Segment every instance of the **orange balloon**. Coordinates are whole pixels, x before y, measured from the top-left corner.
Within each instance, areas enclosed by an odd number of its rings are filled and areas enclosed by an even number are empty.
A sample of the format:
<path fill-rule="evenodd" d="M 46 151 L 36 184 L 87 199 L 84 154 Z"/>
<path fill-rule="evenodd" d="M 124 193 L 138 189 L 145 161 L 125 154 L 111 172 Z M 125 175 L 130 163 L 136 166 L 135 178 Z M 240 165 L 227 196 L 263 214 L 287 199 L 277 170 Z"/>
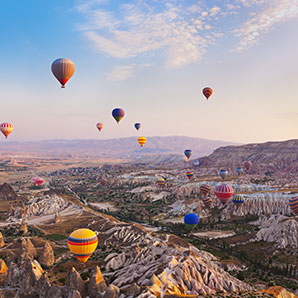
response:
<path fill-rule="evenodd" d="M 4 136 L 7 138 L 10 133 L 12 132 L 13 128 L 12 124 L 8 123 L 3 123 L 0 125 L 0 129 Z"/>

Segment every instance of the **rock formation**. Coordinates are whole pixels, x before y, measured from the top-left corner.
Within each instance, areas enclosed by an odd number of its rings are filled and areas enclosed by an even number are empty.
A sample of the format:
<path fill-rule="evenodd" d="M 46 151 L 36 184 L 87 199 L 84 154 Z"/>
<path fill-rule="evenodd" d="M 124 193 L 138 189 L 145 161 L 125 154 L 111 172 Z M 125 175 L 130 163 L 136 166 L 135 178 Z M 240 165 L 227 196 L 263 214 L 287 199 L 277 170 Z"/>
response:
<path fill-rule="evenodd" d="M 88 286 L 88 293 L 91 298 L 96 298 L 98 293 L 100 292 L 104 292 L 106 290 L 107 286 L 105 281 L 102 275 L 100 268 L 97 266 L 96 266 L 93 273 L 89 283 Z"/>
<path fill-rule="evenodd" d="M 39 261 L 41 265 L 44 265 L 48 267 L 52 266 L 55 262 L 55 259 L 53 250 L 49 242 L 47 241 L 46 241 L 39 257 Z"/>
<path fill-rule="evenodd" d="M 29 238 L 23 238 L 21 243 L 21 247 L 19 257 L 19 263 L 21 263 L 28 258 L 28 259 L 33 260 L 36 255 L 36 250 L 34 246 Z"/>
<path fill-rule="evenodd" d="M 272 286 L 265 290 L 264 290 L 260 292 L 266 293 L 271 295 L 269 296 L 272 296 L 276 298 L 296 298 L 295 294 L 289 292 L 285 289 L 283 287 L 277 286 Z"/>
<path fill-rule="evenodd" d="M 104 293 L 102 297 L 105 298 L 118 298 L 120 294 L 120 289 L 116 286 L 112 284 L 111 283 Z"/>
<path fill-rule="evenodd" d="M 72 267 L 68 274 L 65 286 L 64 287 L 64 293 L 69 293 L 73 290 L 78 291 L 82 296 L 86 295 L 86 287 L 84 282 L 79 274 L 75 269 L 76 268 Z"/>
<path fill-rule="evenodd" d="M 10 204 L 9 207 L 8 212 L 8 216 L 11 216 L 14 212 L 14 208 L 13 204 Z"/>
<path fill-rule="evenodd" d="M 23 236 L 24 235 L 28 233 L 28 229 L 25 219 L 23 218 L 21 222 L 20 231 L 23 232 Z"/>
<path fill-rule="evenodd" d="M 10 185 L 6 183 L 5 183 L 1 185 L 0 186 L 0 199 L 1 201 L 6 200 L 15 200 L 17 199 L 17 195 L 16 193 Z"/>
<path fill-rule="evenodd" d="M 0 282 L 3 282 L 6 277 L 8 273 L 8 269 L 6 265 L 6 264 L 3 259 L 0 259 Z"/>
<path fill-rule="evenodd" d="M 5 244 L 3 236 L 1 232 L 0 233 L 0 248 L 2 248 Z"/>

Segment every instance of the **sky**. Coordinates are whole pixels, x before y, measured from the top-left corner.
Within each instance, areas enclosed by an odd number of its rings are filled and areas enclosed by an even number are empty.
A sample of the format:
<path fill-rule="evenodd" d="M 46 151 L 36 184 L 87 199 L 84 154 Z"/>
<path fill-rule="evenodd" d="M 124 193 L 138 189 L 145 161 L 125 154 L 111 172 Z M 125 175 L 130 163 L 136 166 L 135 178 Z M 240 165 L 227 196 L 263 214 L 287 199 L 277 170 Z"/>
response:
<path fill-rule="evenodd" d="M 14 129 L 7 141 L 36 141 L 46 139 L 101 139 L 136 136 L 159 136 L 180 135 L 235 142 L 246 143 L 298 139 L 298 0 L 140 0 L 47 0 L 2 0 L 0 14 L 0 77 L 1 99 L 0 121 L 13 123 Z M 62 90 L 51 72 L 51 63 L 60 56 L 70 59 L 76 64 L 76 73 Z M 126 114 L 118 126 L 110 113 L 116 107 L 124 108 Z M 202 93 L 202 88 L 209 86 L 214 92 L 207 102 Z M 102 122 L 105 128 L 99 133 L 96 128 L 96 122 Z M 135 122 L 141 122 L 142 128 L 137 132 L 133 126 Z"/>

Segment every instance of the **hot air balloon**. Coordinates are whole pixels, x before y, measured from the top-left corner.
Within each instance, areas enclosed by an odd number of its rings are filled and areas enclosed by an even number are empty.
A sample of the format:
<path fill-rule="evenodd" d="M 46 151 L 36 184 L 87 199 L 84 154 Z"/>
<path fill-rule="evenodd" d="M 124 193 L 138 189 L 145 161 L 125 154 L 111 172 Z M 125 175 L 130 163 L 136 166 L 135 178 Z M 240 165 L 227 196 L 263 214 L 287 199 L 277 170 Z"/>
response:
<path fill-rule="evenodd" d="M 70 59 L 62 58 L 58 58 L 60 59 L 56 59 L 52 64 L 51 69 L 53 74 L 56 78 L 61 84 L 61 88 L 65 88 L 65 85 L 67 82 L 73 75 L 75 71 L 75 65 Z"/>
<path fill-rule="evenodd" d="M 101 131 L 103 128 L 103 123 L 97 123 L 96 126 L 99 131 Z"/>
<path fill-rule="evenodd" d="M 297 197 L 293 197 L 289 199 L 289 205 L 291 209 L 295 215 L 298 215 L 298 195 Z"/>
<path fill-rule="evenodd" d="M 187 148 L 184 152 L 184 153 L 187 158 L 188 160 L 192 154 L 192 150 L 188 149 Z"/>
<path fill-rule="evenodd" d="M 98 243 L 98 239 L 95 233 L 92 231 L 88 229 L 82 228 L 84 229 L 79 229 L 72 232 L 68 238 L 68 246 L 70 250 L 75 256 L 79 261 L 85 263 L 95 250 L 97 247 Z"/>
<path fill-rule="evenodd" d="M 244 202 L 244 198 L 243 196 L 238 194 L 239 195 L 234 195 L 232 199 L 232 202 L 237 206 L 239 206 L 243 204 Z"/>
<path fill-rule="evenodd" d="M 221 169 L 219 173 L 219 174 L 223 180 L 224 179 L 228 176 L 228 171 L 224 169 Z"/>
<path fill-rule="evenodd" d="M 196 167 L 200 165 L 200 164 L 199 160 L 194 160 L 193 163 L 194 166 Z"/>
<path fill-rule="evenodd" d="M 184 219 L 184 223 L 191 229 L 195 227 L 199 222 L 199 218 L 196 214 L 192 213 L 188 213 L 190 214 L 185 215 Z"/>
<path fill-rule="evenodd" d="M 142 148 L 143 146 L 146 142 L 146 138 L 144 137 L 139 137 L 138 140 L 138 142 L 141 146 Z"/>
<path fill-rule="evenodd" d="M 141 126 L 141 123 L 135 123 L 134 125 L 137 130 L 139 130 Z"/>
<path fill-rule="evenodd" d="M 107 184 L 107 180 L 102 178 L 101 180 L 100 178 L 100 183 L 103 187 L 104 186 Z"/>
<path fill-rule="evenodd" d="M 33 179 L 31 180 L 33 185 L 41 186 L 44 182 L 43 178 L 39 177 L 33 177 L 35 178 L 31 178 Z"/>
<path fill-rule="evenodd" d="M 190 179 L 192 179 L 194 175 L 192 171 L 188 171 L 186 174 L 186 176 Z"/>
<path fill-rule="evenodd" d="M 215 193 L 219 200 L 220 200 L 222 204 L 224 204 L 229 201 L 233 194 L 233 187 L 228 184 L 220 184 L 222 185 L 218 185 L 215 189 Z"/>
<path fill-rule="evenodd" d="M 13 128 L 12 124 L 5 122 L 0 125 L 0 129 L 2 133 L 5 137 L 6 139 L 11 132 L 12 132 Z"/>
<path fill-rule="evenodd" d="M 244 163 L 244 166 L 247 171 L 252 167 L 252 162 L 250 161 L 248 161 Z"/>
<path fill-rule="evenodd" d="M 201 193 L 205 196 L 210 192 L 211 188 L 211 186 L 207 184 L 202 184 L 200 187 L 200 189 Z"/>
<path fill-rule="evenodd" d="M 157 180 L 156 180 L 158 185 L 161 186 L 163 186 L 165 183 L 165 179 L 163 178 L 157 178 Z"/>
<path fill-rule="evenodd" d="M 239 176 L 243 173 L 243 168 L 239 167 L 238 168 L 237 166 L 236 171 Z"/>
<path fill-rule="evenodd" d="M 123 109 L 119 108 L 115 108 L 114 110 L 113 108 L 112 115 L 119 125 L 120 120 L 124 117 L 125 113 Z"/>
<path fill-rule="evenodd" d="M 203 202 L 203 203 L 206 208 L 209 208 L 210 207 L 212 203 L 212 199 L 209 197 L 206 196 L 202 198 Z"/>
<path fill-rule="evenodd" d="M 212 95 L 213 91 L 210 87 L 207 87 L 203 89 L 202 92 L 207 99 L 208 100 L 211 95 Z"/>

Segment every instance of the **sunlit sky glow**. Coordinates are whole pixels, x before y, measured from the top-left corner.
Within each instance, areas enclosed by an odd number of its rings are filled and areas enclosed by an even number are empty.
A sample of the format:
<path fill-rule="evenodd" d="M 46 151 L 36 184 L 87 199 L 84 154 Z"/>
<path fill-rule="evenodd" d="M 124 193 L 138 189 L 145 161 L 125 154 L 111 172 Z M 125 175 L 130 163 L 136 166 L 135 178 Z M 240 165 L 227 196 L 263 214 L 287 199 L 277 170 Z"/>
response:
<path fill-rule="evenodd" d="M 48 1 L 32 0 L 21 1 L 9 0 L 1 2 L 0 19 L 1 50 L 0 54 L 1 122 L 8 121 L 14 125 L 14 130 L 7 141 L 24 140 L 88 138 L 104 139 L 117 137 L 181 135 L 246 143 L 298 138 L 298 0 L 216 0 L 212 1 L 154 0 L 119 1 L 115 0 L 87 0 L 77 1 L 55 0 Z M 60 57 L 67 57 L 76 63 L 76 73 L 63 90 L 50 71 L 52 61 Z M 118 126 L 111 116 L 113 107 L 122 107 L 127 113 Z M 201 93 L 202 87 L 211 86 L 215 91 L 208 103 Z M 104 123 L 103 131 L 99 133 L 95 126 L 98 121 Z M 141 132 L 135 132 L 134 122 L 142 122 Z"/>

